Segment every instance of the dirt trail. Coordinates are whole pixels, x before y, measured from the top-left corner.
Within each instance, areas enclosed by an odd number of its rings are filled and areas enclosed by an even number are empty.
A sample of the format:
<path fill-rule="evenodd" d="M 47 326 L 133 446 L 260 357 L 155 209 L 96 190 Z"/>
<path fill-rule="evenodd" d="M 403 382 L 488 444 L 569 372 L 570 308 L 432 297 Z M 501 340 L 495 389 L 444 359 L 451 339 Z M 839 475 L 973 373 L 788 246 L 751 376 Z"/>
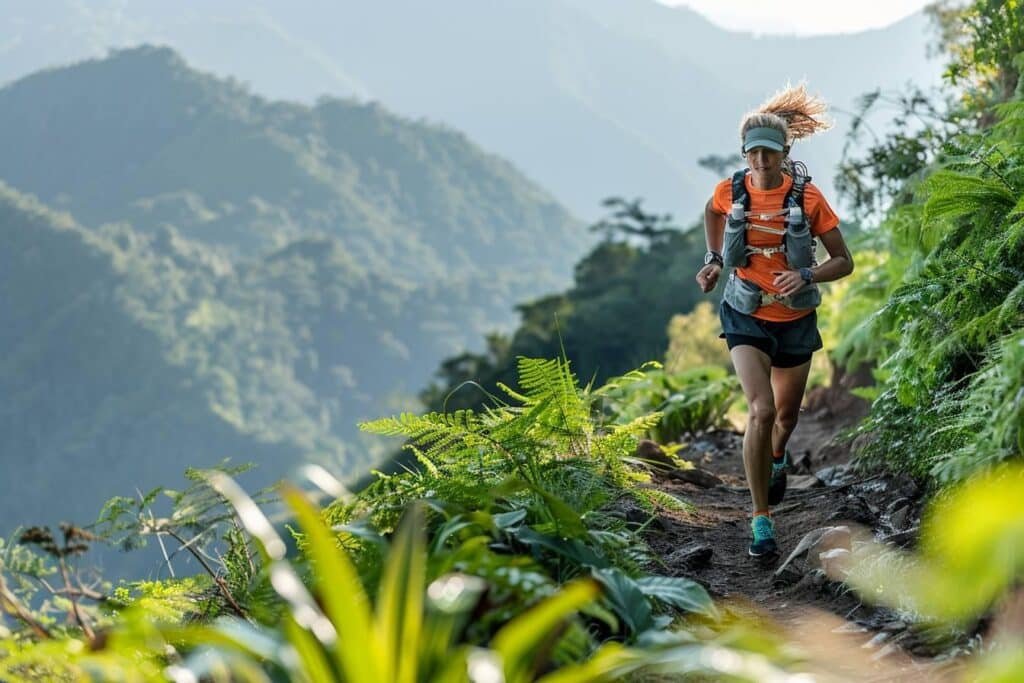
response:
<path fill-rule="evenodd" d="M 741 455 L 741 435 L 721 430 L 697 436 L 677 455 L 721 479 L 721 485 L 705 486 L 678 480 L 681 473 L 656 475 L 656 486 L 695 505 L 694 512 L 664 514 L 656 520 L 647 539 L 669 572 L 698 580 L 727 608 L 781 630 L 801 648 L 817 681 L 953 680 L 963 664 L 955 656 L 958 644 L 911 627 L 890 610 L 861 603 L 856 594 L 812 568 L 817 551 L 791 563 L 780 577 L 775 573 L 806 534 L 820 528 L 841 525 L 869 530 L 877 537 L 904 547 L 915 543 L 923 494 L 911 480 L 891 477 L 868 478 L 849 469 L 850 449 L 833 438 L 862 415 L 863 406 L 834 413 L 827 405 L 812 413 L 805 409 L 789 446 L 798 474 L 790 476 L 790 488 L 783 503 L 773 510 L 781 555 L 767 562 L 748 556 L 750 496 L 746 488 Z"/>

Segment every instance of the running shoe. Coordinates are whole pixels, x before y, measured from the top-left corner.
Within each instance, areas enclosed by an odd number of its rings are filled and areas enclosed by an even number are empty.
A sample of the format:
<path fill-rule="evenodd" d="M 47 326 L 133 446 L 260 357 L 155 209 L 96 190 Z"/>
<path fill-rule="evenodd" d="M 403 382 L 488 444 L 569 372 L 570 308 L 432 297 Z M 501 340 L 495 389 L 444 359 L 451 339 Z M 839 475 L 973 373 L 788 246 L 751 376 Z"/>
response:
<path fill-rule="evenodd" d="M 748 551 L 750 556 L 757 557 L 767 556 L 777 554 L 778 550 L 774 533 L 774 525 L 771 519 L 766 515 L 758 515 L 753 518 L 751 523 L 753 534 L 753 540 Z"/>

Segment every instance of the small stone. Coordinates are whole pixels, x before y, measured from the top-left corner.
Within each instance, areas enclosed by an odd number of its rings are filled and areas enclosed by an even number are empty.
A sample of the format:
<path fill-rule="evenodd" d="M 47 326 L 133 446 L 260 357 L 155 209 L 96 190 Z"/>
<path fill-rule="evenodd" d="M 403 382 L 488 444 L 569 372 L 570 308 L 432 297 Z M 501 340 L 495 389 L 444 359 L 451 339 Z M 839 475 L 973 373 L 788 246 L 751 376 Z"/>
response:
<path fill-rule="evenodd" d="M 643 439 L 638 444 L 636 449 L 635 456 L 646 464 L 655 469 L 668 470 L 678 466 L 676 459 L 666 453 L 658 443 L 648 439 Z"/>
<path fill-rule="evenodd" d="M 871 510 L 868 504 L 859 496 L 852 494 L 844 499 L 838 506 L 835 511 L 828 516 L 828 521 L 839 520 L 856 522 L 869 525 L 873 525 L 876 520 L 876 515 Z"/>
<path fill-rule="evenodd" d="M 868 641 L 862 645 L 862 648 L 868 649 L 872 649 L 879 646 L 889 638 L 890 634 L 885 632 L 879 632 Z"/>
<path fill-rule="evenodd" d="M 713 554 L 713 548 L 707 545 L 701 544 L 694 544 L 671 553 L 667 558 L 667 562 L 670 566 L 688 569 L 698 569 L 707 566 L 711 561 Z"/>
<path fill-rule="evenodd" d="M 850 550 L 843 548 L 835 548 L 818 554 L 818 562 L 822 570 L 831 578 L 840 580 L 848 574 L 852 560 L 852 556 Z"/>
<path fill-rule="evenodd" d="M 799 558 L 807 553 L 815 557 L 819 552 L 836 548 L 850 548 L 850 526 L 822 526 L 806 533 L 790 554 L 775 571 L 776 577 L 781 578 L 783 573 Z M 828 542 L 819 547 L 822 541 L 827 538 Z M 799 568 L 793 567 L 794 571 L 800 572 Z M 815 562 L 811 566 L 818 566 Z"/>
<path fill-rule="evenodd" d="M 847 483 L 851 478 L 848 466 L 844 465 L 837 465 L 824 468 L 815 473 L 815 476 L 828 486 L 838 486 Z"/>
<path fill-rule="evenodd" d="M 901 530 L 907 528 L 910 514 L 910 505 L 900 508 L 893 513 L 890 518 L 890 521 L 894 530 Z"/>
<path fill-rule="evenodd" d="M 706 439 L 701 439 L 692 444 L 691 449 L 699 453 L 705 453 L 717 450 L 716 444 Z"/>
<path fill-rule="evenodd" d="M 912 500 L 916 500 L 921 495 L 921 487 L 913 477 L 904 474 L 896 477 L 893 482 L 893 488 L 897 490 L 904 496 Z"/>
<path fill-rule="evenodd" d="M 799 490 L 823 487 L 825 484 L 814 475 L 790 475 L 787 479 L 787 489 Z"/>
<path fill-rule="evenodd" d="M 847 526 L 834 526 L 826 529 L 825 533 L 820 537 L 809 552 L 815 552 L 820 553 L 836 548 L 840 548 L 849 550 L 851 547 L 851 529 Z"/>
<path fill-rule="evenodd" d="M 797 545 L 790 554 L 775 570 L 776 577 L 780 577 L 785 569 L 789 566 L 798 558 L 805 554 L 823 536 L 825 531 L 832 527 L 824 526 L 807 532 Z"/>
<path fill-rule="evenodd" d="M 695 467 L 686 469 L 680 468 L 671 469 L 668 473 L 668 477 L 693 484 L 702 488 L 711 488 L 723 485 L 723 482 L 720 478 L 713 474 L 704 470 Z"/>

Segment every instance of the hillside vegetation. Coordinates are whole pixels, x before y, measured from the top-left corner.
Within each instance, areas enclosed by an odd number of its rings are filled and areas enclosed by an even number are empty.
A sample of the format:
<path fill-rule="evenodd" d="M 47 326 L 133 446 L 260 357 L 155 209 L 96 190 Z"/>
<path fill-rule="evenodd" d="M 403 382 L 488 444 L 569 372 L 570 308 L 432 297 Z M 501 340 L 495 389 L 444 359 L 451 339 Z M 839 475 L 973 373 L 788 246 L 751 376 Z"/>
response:
<path fill-rule="evenodd" d="M 559 285 L 589 237 L 566 211 L 506 162 L 483 152 L 456 131 L 394 117 L 381 107 L 325 98 L 314 107 L 264 100 L 237 84 L 192 70 L 168 48 L 140 47 L 99 60 L 44 71 L 0 89 L 0 177 L 6 184 L 2 197 L 4 323 L 1 336 L 5 475 L 0 481 L 0 531 L 7 534 L 19 524 L 92 519 L 106 497 L 175 481 L 186 466 L 210 466 L 224 459 L 258 463 L 257 478 L 268 482 L 309 458 L 347 476 L 365 473 L 381 456 L 382 446 L 360 437 L 355 423 L 396 406 L 409 406 L 436 363 L 490 330 L 509 326 L 513 303 Z M 74 491 L 55 500 L 34 492 Z"/>
<path fill-rule="evenodd" d="M 323 470 L 307 469 L 298 482 L 248 495 L 237 482 L 238 470 L 191 471 L 185 490 L 159 488 L 111 500 L 95 528 L 32 528 L 0 548 L 0 676 L 6 680 L 340 681 L 567 682 L 676 680 L 807 681 L 800 642 L 787 642 L 750 611 L 718 604 L 679 567 L 664 567 L 646 544 L 660 510 L 686 511 L 688 502 L 651 486 L 649 465 L 637 457 L 641 438 L 652 435 L 666 441 L 711 427 L 735 386 L 721 373 L 673 372 L 647 364 L 601 382 L 583 381 L 563 353 L 555 358 L 516 358 L 514 383 L 500 383 L 482 408 L 396 414 L 360 424 L 369 433 L 402 439 L 418 466 L 376 479 L 360 492 L 350 492 Z M 863 430 L 861 465 L 913 472 L 935 495 L 911 553 L 869 538 L 854 538 L 838 589 L 886 605 L 924 630 L 965 632 L 971 636 L 962 657 L 935 672 L 974 681 L 1018 681 L 1024 671 L 1019 589 L 1022 572 L 1022 410 L 1024 406 L 1024 203 L 1024 16 L 1018 1 L 977 0 L 966 7 L 937 7 L 951 64 L 948 77 L 959 93 L 922 134 L 905 132 L 868 147 L 869 165 L 853 159 L 849 178 L 882 195 L 884 213 L 879 225 L 858 238 L 856 276 L 828 320 L 838 362 L 871 364 L 875 370 L 874 402 Z M 187 552 L 199 565 L 193 576 L 107 585 L 73 571 L 100 538 L 133 547 L 159 540 L 172 567 Z M 11 193 L 6 201 L 47 235 L 71 238 L 62 248 L 102 278 L 117 262 L 116 230 L 95 236 Z M 668 423 L 657 408 L 665 390 L 691 397 L 714 382 L 721 390 Z M 610 241 L 588 256 L 613 254 L 621 275 L 630 273 L 642 250 Z M 584 310 L 587 267 L 554 310 Z M 675 444 L 665 444 L 664 464 L 680 468 Z M 597 297 L 617 292 L 600 277 Z M 658 239 L 684 239 L 686 234 L 670 230 Z M 344 255 L 325 265 L 345 271 Z M 197 255 L 194 269 L 215 266 Z M 90 289 L 58 278 L 56 286 Z M 185 241 L 173 253 L 188 254 Z"/>

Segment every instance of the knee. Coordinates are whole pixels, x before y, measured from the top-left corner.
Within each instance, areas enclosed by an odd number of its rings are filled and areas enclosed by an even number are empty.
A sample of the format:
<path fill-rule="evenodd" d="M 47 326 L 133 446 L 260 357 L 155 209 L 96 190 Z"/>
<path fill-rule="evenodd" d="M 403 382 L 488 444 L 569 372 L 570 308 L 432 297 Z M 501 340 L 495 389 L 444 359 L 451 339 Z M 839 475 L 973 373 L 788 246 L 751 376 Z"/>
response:
<path fill-rule="evenodd" d="M 774 404 L 769 400 L 753 400 L 749 402 L 749 418 L 752 423 L 764 427 L 770 427 L 776 420 L 777 413 Z"/>
<path fill-rule="evenodd" d="M 792 431 L 796 427 L 799 415 L 799 411 L 783 410 L 776 410 L 775 421 L 781 430 Z"/>

